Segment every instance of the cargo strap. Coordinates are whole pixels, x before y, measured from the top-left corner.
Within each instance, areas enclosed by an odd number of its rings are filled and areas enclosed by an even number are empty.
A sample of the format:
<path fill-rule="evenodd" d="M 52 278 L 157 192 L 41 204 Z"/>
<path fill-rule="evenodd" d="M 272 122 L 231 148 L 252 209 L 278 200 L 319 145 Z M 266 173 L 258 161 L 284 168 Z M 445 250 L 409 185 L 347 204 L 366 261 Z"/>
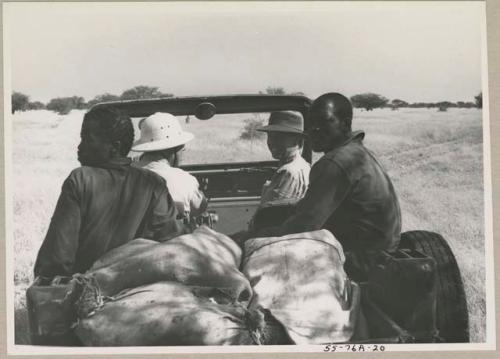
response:
<path fill-rule="evenodd" d="M 80 274 L 76 274 L 72 277 L 81 288 L 81 292 L 78 298 L 75 303 L 77 316 L 80 319 L 86 318 L 92 316 L 96 310 L 100 309 L 104 304 L 104 297 L 102 296 L 100 288 L 95 277 L 91 276 L 87 276 Z"/>

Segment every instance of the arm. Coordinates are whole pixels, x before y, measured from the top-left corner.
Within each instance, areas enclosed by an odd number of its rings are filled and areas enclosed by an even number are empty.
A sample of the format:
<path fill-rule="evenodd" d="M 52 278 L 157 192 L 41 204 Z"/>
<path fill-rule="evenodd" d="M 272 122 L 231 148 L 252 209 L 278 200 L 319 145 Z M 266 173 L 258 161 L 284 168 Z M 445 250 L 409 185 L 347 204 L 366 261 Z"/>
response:
<path fill-rule="evenodd" d="M 207 208 L 208 204 L 208 202 L 206 198 L 202 192 L 200 191 L 198 186 L 196 186 L 196 190 L 192 193 L 190 200 L 190 212 L 192 216 L 197 216 L 203 213 L 204 213 Z"/>
<path fill-rule="evenodd" d="M 178 212 L 172 198 L 165 185 L 160 185 L 155 190 L 152 201 L 150 210 L 146 215 L 142 228 L 141 233 L 136 234 L 136 238 L 139 237 L 151 239 L 158 241 L 165 241 L 186 233 L 188 232 L 187 230 L 177 218 Z"/>
<path fill-rule="evenodd" d="M 285 169 L 283 169 L 278 172 L 274 176 L 271 183 L 270 183 L 267 191 L 265 191 L 265 202 L 276 201 L 274 200 L 293 198 L 297 197 L 300 195 L 303 184 L 298 173 L 293 173 Z"/>
<path fill-rule="evenodd" d="M 79 245 L 79 234 L 81 222 L 80 198 L 76 188 L 76 182 L 71 174 L 63 184 L 61 192 L 46 236 L 38 253 L 34 269 L 35 277 L 40 276 L 52 277 L 56 275 L 72 275 L 74 271 L 76 253 Z"/>
<path fill-rule="evenodd" d="M 293 233 L 297 233 L 317 230 L 323 228 L 327 220 L 335 211 L 347 195 L 351 188 L 351 183 L 347 174 L 339 165 L 332 161 L 326 160 L 321 160 L 312 167 L 309 187 L 304 197 L 297 205 L 296 213 L 288 219 L 279 227 L 267 228 L 255 234 L 258 236 L 280 236 Z"/>

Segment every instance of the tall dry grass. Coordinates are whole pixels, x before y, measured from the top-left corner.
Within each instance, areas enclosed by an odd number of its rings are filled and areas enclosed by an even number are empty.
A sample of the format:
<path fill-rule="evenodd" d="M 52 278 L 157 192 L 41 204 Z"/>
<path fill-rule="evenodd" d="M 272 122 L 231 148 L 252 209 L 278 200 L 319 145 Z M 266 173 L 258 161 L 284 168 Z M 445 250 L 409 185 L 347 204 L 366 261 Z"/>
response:
<path fill-rule="evenodd" d="M 485 341 L 485 281 L 483 172 L 481 111 L 474 109 L 451 109 L 446 112 L 424 109 L 400 109 L 399 111 L 379 110 L 368 112 L 356 112 L 353 127 L 366 130 L 365 144 L 376 153 L 392 177 L 402 205 L 404 230 L 421 229 L 439 232 L 448 240 L 456 256 L 463 275 L 469 306 L 472 341 L 479 342 Z M 13 196 L 14 264 L 16 343 L 20 344 L 28 342 L 24 292 L 32 277 L 33 264 L 49 223 L 64 178 L 77 166 L 76 153 L 83 111 L 74 111 L 64 117 L 45 111 L 32 111 L 13 115 L 13 165 L 11 177 Z M 200 121 L 192 118 L 188 125 L 181 119 L 183 127 L 196 135 L 185 153 L 185 161 L 189 163 L 202 163 L 270 159 L 264 140 L 244 141 L 239 139 L 245 119 L 252 116 L 229 115 L 216 117 L 208 121 Z"/>

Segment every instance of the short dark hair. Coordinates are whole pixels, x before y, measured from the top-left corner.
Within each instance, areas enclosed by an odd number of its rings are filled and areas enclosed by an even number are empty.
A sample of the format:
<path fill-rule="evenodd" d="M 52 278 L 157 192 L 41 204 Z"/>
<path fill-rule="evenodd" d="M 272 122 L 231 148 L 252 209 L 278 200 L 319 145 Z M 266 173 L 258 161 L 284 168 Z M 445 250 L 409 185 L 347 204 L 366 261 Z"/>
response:
<path fill-rule="evenodd" d="M 338 118 L 345 125 L 346 129 L 351 130 L 351 127 L 353 115 L 353 107 L 351 103 L 348 98 L 341 94 L 332 92 L 324 94 L 319 97 L 313 102 L 312 106 L 324 105 L 331 104 L 333 108 L 333 112 L 334 116 Z"/>
<path fill-rule="evenodd" d="M 99 134 L 105 136 L 111 143 L 119 140 L 121 144 L 120 155 L 125 156 L 130 152 L 134 138 L 134 128 L 131 119 L 127 114 L 112 107 L 108 107 L 106 108 L 102 108 L 92 109 L 84 115 L 84 121 L 97 121 L 99 128 L 103 131 Z"/>

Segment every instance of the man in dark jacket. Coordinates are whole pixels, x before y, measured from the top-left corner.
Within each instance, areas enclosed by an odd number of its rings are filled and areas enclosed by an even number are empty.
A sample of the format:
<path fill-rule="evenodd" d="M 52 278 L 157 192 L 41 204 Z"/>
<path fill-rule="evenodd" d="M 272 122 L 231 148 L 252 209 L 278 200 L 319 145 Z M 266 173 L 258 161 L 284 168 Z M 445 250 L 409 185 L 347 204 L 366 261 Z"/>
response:
<path fill-rule="evenodd" d="M 46 236 L 38 254 L 34 270 L 35 276 L 52 277 L 56 275 L 68 275 L 85 272 L 97 259 L 110 250 L 138 237 L 164 241 L 183 233 L 183 229 L 176 219 L 177 213 L 172 199 L 162 178 L 153 172 L 130 166 L 131 160 L 126 157 L 131 148 L 134 136 L 133 126 L 130 118 L 113 109 L 92 110 L 85 114 L 81 131 L 81 142 L 78 148 L 78 159 L 82 166 L 72 171 L 63 184 L 61 193 Z"/>
<path fill-rule="evenodd" d="M 309 112 L 311 144 L 313 151 L 325 153 L 311 168 L 309 188 L 304 198 L 298 203 L 295 214 L 288 218 L 280 227 L 268 228 L 252 234 L 252 237 L 260 236 L 281 235 L 324 229 L 330 230 L 341 243 L 345 251 L 362 252 L 376 250 L 395 250 L 399 242 L 401 227 L 401 216 L 399 202 L 392 183 L 386 172 L 376 158 L 363 144 L 364 131 L 351 131 L 351 125 L 353 112 L 351 104 L 347 98 L 337 93 L 329 93 L 321 96 L 313 102 Z"/>

